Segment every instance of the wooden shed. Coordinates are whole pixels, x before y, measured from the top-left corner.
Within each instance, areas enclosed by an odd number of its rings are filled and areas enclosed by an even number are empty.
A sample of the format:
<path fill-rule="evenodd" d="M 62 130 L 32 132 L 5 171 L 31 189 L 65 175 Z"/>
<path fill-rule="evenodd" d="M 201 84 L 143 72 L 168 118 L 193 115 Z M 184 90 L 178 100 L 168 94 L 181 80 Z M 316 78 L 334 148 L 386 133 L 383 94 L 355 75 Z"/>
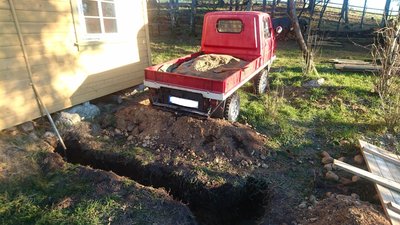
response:
<path fill-rule="evenodd" d="M 151 64 L 147 24 L 148 22 L 146 0 L 0 0 L 0 130 L 42 116 L 31 83 L 35 86 L 39 95 L 50 112 L 53 112 L 139 84 L 143 81 L 143 69 Z"/>

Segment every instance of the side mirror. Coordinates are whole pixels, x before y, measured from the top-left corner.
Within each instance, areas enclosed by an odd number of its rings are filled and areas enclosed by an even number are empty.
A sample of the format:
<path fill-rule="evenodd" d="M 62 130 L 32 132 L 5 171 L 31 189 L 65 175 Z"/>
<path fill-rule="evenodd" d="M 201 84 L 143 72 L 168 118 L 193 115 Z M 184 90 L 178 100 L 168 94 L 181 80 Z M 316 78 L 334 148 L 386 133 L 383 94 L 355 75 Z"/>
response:
<path fill-rule="evenodd" d="M 275 30 L 276 34 L 280 34 L 283 30 L 284 29 L 280 26 L 278 26 L 278 28 L 277 26 Z"/>

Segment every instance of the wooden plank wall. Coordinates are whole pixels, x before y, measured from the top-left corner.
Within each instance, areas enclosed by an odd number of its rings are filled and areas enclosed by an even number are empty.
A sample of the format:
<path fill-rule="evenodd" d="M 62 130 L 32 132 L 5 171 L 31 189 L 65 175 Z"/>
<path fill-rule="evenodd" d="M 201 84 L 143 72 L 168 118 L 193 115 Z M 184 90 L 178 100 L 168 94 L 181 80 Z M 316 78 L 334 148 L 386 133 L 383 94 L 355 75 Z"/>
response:
<path fill-rule="evenodd" d="M 118 1 L 116 12 L 119 17 L 118 24 L 119 35 L 115 38 L 93 42 L 85 42 L 76 14 L 76 0 L 24 0 L 14 0 L 17 16 L 21 27 L 32 69 L 34 83 L 50 113 L 139 84 L 143 79 L 143 69 L 151 64 L 148 41 L 146 1 Z M 8 0 L 0 0 L 0 130 L 39 117 L 40 113 L 30 84 L 26 66 Z"/>

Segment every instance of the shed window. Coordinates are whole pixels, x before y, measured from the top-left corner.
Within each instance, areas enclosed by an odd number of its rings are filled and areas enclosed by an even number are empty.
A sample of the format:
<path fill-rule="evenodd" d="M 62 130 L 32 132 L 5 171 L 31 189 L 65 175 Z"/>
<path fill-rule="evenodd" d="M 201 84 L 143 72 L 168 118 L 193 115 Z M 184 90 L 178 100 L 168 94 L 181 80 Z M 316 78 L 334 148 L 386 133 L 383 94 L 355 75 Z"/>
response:
<path fill-rule="evenodd" d="M 218 20 L 217 24 L 217 28 L 218 32 L 223 33 L 241 33 L 243 28 L 243 24 L 242 21 L 238 20 L 230 20 L 225 19 L 221 20 Z"/>
<path fill-rule="evenodd" d="M 84 27 L 87 34 L 99 34 L 116 33 L 118 32 L 117 25 L 117 19 L 115 9 L 115 4 L 114 0 L 81 0 L 81 8 L 80 12 L 82 20 L 84 20 L 80 22 L 85 25 Z"/>

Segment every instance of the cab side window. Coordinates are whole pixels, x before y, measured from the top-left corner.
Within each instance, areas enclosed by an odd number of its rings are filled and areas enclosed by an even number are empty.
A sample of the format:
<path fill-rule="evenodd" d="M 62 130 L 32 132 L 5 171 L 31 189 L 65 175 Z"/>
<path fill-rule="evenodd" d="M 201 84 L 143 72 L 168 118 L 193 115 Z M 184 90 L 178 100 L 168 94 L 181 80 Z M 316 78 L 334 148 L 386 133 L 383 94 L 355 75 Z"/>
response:
<path fill-rule="evenodd" d="M 271 37 L 271 35 L 269 27 L 268 19 L 266 17 L 263 21 L 264 37 L 266 39 Z"/>

